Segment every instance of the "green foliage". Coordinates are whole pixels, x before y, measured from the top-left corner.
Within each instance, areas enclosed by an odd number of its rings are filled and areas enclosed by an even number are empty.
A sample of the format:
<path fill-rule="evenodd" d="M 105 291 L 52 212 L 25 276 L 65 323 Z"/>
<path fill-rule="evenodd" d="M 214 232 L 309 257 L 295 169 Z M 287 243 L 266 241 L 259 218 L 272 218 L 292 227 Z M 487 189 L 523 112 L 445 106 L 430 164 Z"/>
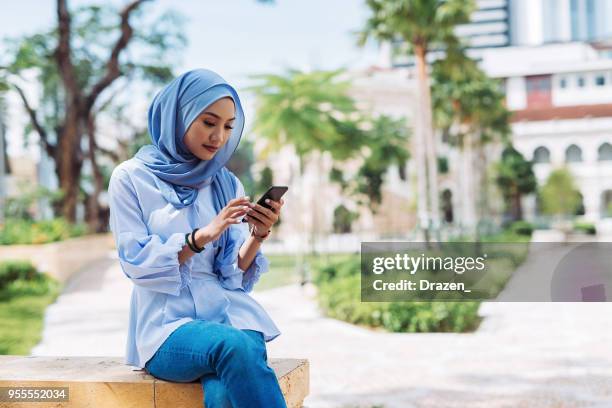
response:
<path fill-rule="evenodd" d="M 534 226 L 530 223 L 529 222 L 520 220 L 521 221 L 516 221 L 511 224 L 509 228 L 509 231 L 517 235 L 524 236 L 531 236 L 533 232 L 534 228 Z"/>
<path fill-rule="evenodd" d="M 507 211 L 511 213 L 514 220 L 522 219 L 521 199 L 522 195 L 531 193 L 536 191 L 537 183 L 535 175 L 533 171 L 533 163 L 525 159 L 523 155 L 515 149 L 512 145 L 509 145 L 503 150 L 501 159 L 496 168 L 497 172 L 496 183 L 500 190 L 503 196 Z"/>
<path fill-rule="evenodd" d="M 547 215 L 562 216 L 570 216 L 575 214 L 579 208 L 581 201 L 580 193 L 576 187 L 573 175 L 568 168 L 561 168 L 552 171 L 547 180 L 540 190 L 540 200 L 542 212 Z"/>
<path fill-rule="evenodd" d="M 47 200 L 51 206 L 55 206 L 59 204 L 63 196 L 62 190 L 55 191 L 42 186 L 33 186 L 25 184 L 20 184 L 18 187 L 18 194 L 13 197 L 8 197 L 5 201 L 5 205 L 3 209 L 5 219 L 10 219 L 33 220 L 32 208 L 39 200 Z"/>
<path fill-rule="evenodd" d="M 0 245 L 35 244 L 40 244 L 64 240 L 73 237 L 84 235 L 87 231 L 86 225 L 82 224 L 72 224 L 60 217 L 54 219 L 35 222 L 35 221 L 19 219 L 8 219 L 4 225 L 0 226 Z"/>
<path fill-rule="evenodd" d="M 574 223 L 573 227 L 574 231 L 581 232 L 590 235 L 595 235 L 596 233 L 596 227 L 593 223 L 587 222 L 581 222 L 579 221 Z"/>
<path fill-rule="evenodd" d="M 330 175 L 333 181 L 338 182 L 347 194 L 366 198 L 374 211 L 381 200 L 381 187 L 384 181 L 384 174 L 392 163 L 403 165 L 409 156 L 407 149 L 408 131 L 404 121 L 382 116 L 375 119 L 366 119 L 357 112 L 353 99 L 347 94 L 351 83 L 340 79 L 342 71 L 318 71 L 307 73 L 291 69 L 284 75 L 259 75 L 254 77 L 259 83 L 251 88 L 257 98 L 257 112 L 254 131 L 266 139 L 267 144 L 263 151 L 263 157 L 287 144 L 293 145 L 302 163 L 305 157 L 312 151 L 329 152 L 334 160 L 341 161 L 361 156 L 362 164 L 356 177 L 346 181 L 338 168 L 334 167 Z"/>
<path fill-rule="evenodd" d="M 353 151 L 355 140 L 348 140 L 346 132 L 339 131 L 339 123 L 348 119 L 356 110 L 353 99 L 347 94 L 351 83 L 341 79 L 342 70 L 305 72 L 291 69 L 284 75 L 267 74 L 252 76 L 258 83 L 249 89 L 256 95 L 256 117 L 253 130 L 268 142 L 262 153 L 264 157 L 288 144 L 293 145 L 298 155 L 302 158 L 312 151 L 330 151 L 335 158 L 345 156 Z"/>
<path fill-rule="evenodd" d="M 506 199 L 510 199 L 516 194 L 528 194 L 536 191 L 537 184 L 531 161 L 526 160 L 522 154 L 516 150 L 513 146 L 509 145 L 504 150 L 498 168 L 496 181 Z"/>
<path fill-rule="evenodd" d="M 230 170 L 239 178 L 243 185 L 247 195 L 255 193 L 259 192 L 253 190 L 257 187 L 252 173 L 251 172 L 251 167 L 254 162 L 253 142 L 249 140 L 242 140 L 238 148 L 231 157 L 226 166 Z"/>
<path fill-rule="evenodd" d="M 131 20 L 134 32 L 128 47 L 139 52 L 125 53 L 126 58 L 122 58 L 120 71 L 126 77 L 159 84 L 164 83 L 172 78 L 171 68 L 175 62 L 178 54 L 186 44 L 186 37 L 180 28 L 184 23 L 184 18 L 175 12 L 167 12 L 155 17 L 138 8 L 133 14 Z M 73 60 L 75 66 L 77 81 L 81 89 L 88 90 L 105 74 L 109 52 L 117 38 L 118 28 L 118 10 L 110 4 L 90 5 L 78 7 L 71 11 Z M 58 32 L 55 27 L 49 30 L 20 38 L 8 39 L 9 51 L 6 55 L 14 57 L 6 65 L 9 72 L 19 75 L 26 69 L 35 68 L 39 70 L 39 79 L 43 89 L 43 101 L 58 104 L 62 94 L 54 53 L 57 46 Z"/>
<path fill-rule="evenodd" d="M 358 32 L 358 41 L 362 46 L 369 37 L 384 41 L 404 40 L 404 46 L 421 45 L 428 49 L 443 48 L 447 43 L 457 41 L 453 31 L 456 25 L 469 22 L 471 12 L 476 8 L 474 2 L 469 0 L 365 0 L 371 13 L 362 31 Z"/>
<path fill-rule="evenodd" d="M 363 143 L 365 153 L 360 153 L 363 162 L 357 172 L 357 176 L 347 180 L 342 172 L 338 168 L 333 168 L 329 178 L 333 181 L 339 183 L 344 192 L 363 200 L 373 212 L 377 212 L 379 206 L 382 200 L 382 193 L 381 189 L 384 182 L 384 177 L 390 165 L 395 164 L 400 167 L 404 165 L 410 156 L 407 148 L 410 134 L 405 119 L 395 119 L 385 115 L 382 115 L 364 122 L 369 126 L 368 130 L 361 130 L 357 123 L 343 123 L 346 132 L 350 127 L 352 135 L 358 135 L 352 138 Z"/>
<path fill-rule="evenodd" d="M 0 328 L 0 354 L 21 355 L 29 355 L 32 347 L 40 341 L 43 324 L 43 320 L 45 308 L 56 299 L 60 292 L 61 285 L 54 279 L 44 273 L 40 273 L 27 261 L 9 261 L 0 263 Z"/>
<path fill-rule="evenodd" d="M 273 172 L 270 167 L 266 166 L 260 173 L 260 177 L 256 185 L 255 193 L 259 196 L 263 195 L 273 184 Z"/>
<path fill-rule="evenodd" d="M 445 58 L 435 62 L 432 67 L 432 100 L 434 121 L 437 127 L 448 132 L 454 144 L 461 145 L 460 141 L 465 133 L 472 133 L 478 137 L 477 143 L 482 144 L 498 139 L 506 140 L 510 132 L 509 124 L 510 112 L 505 105 L 505 96 L 501 82 L 497 80 L 489 78 L 476 62 L 467 56 L 464 49 L 459 44 L 448 48 Z M 450 129 L 453 124 L 459 124 L 464 126 L 455 127 L 455 131 L 451 133 Z"/>
<path fill-rule="evenodd" d="M 354 256 L 349 258 L 319 267 L 316 271 L 314 281 L 319 288 L 318 300 L 320 305 L 328 316 L 355 324 L 378 327 L 383 327 L 389 331 L 400 332 L 462 332 L 472 330 L 476 327 L 480 320 L 477 313 L 480 302 L 361 302 L 360 281 L 360 258 Z"/>
<path fill-rule="evenodd" d="M 359 213 L 351 211 L 343 205 L 341 204 L 334 209 L 333 222 L 333 229 L 335 233 L 347 233 L 351 232 L 351 226 L 354 221 L 359 218 Z"/>
<path fill-rule="evenodd" d="M 441 174 L 447 174 L 449 171 L 449 167 L 448 158 L 446 157 L 438 157 L 438 172 Z"/>
<path fill-rule="evenodd" d="M 172 69 L 186 43 L 183 18 L 174 12 L 158 13 L 146 13 L 147 2 L 135 9 L 129 18 L 133 34 L 119 58 L 119 78 L 114 80 L 112 85 L 106 82 L 109 58 L 121 31 L 118 8 L 109 4 L 80 6 L 70 10 L 70 20 L 71 24 L 70 59 L 74 68 L 74 79 L 80 92 L 78 97 L 80 119 L 85 120 L 89 113 L 94 120 L 102 113 L 106 113 L 122 104 L 130 104 L 129 93 L 135 86 L 139 90 L 148 89 L 147 85 L 157 85 L 168 82 L 173 76 Z M 0 71 L 4 78 L 0 80 L 16 90 L 27 80 L 23 77 L 35 75 L 34 83 L 39 89 L 40 98 L 35 103 L 29 102 L 35 110 L 32 116 L 37 117 L 26 128 L 24 141 L 26 145 L 30 143 L 30 136 L 35 129 L 40 135 L 49 156 L 54 159 L 58 158 L 60 141 L 66 130 L 75 122 L 75 118 L 67 115 L 69 101 L 61 79 L 56 53 L 59 31 L 56 26 L 34 34 L 6 40 L 6 50 L 0 57 Z M 74 164 L 77 172 L 82 162 L 81 141 L 75 139 L 70 146 L 65 146 L 73 155 L 66 161 Z M 127 122 L 124 116 L 116 122 Z M 84 188 L 78 176 L 79 188 Z M 86 134 L 82 130 L 79 138 Z"/>
<path fill-rule="evenodd" d="M 11 260 L 9 261 L 4 261 L 0 262 L 0 291 L 4 290 L 10 283 L 18 279 L 25 280 L 34 280 L 38 272 L 34 266 L 29 261 L 15 260 Z"/>
<path fill-rule="evenodd" d="M 358 171 L 358 182 L 357 191 L 367 197 L 373 210 L 376 211 L 382 199 L 381 188 L 384 181 L 384 176 L 390 164 L 402 165 L 409 159 L 409 153 L 407 149 L 409 136 L 409 131 L 404 119 L 394 119 L 386 115 L 382 115 L 372 120 L 372 128 L 365 132 L 366 145 L 370 150 L 370 154 L 365 159 L 362 165 Z"/>

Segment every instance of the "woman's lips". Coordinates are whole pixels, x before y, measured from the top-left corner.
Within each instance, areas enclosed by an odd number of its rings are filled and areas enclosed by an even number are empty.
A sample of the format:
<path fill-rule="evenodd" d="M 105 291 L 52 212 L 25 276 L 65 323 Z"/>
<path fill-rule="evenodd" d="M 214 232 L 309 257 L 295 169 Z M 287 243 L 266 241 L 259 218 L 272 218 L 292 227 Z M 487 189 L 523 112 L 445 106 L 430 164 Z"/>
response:
<path fill-rule="evenodd" d="M 206 146 L 208 145 L 203 145 L 203 147 L 210 151 L 214 153 L 214 152 L 218 151 L 218 148 L 214 147 Z"/>

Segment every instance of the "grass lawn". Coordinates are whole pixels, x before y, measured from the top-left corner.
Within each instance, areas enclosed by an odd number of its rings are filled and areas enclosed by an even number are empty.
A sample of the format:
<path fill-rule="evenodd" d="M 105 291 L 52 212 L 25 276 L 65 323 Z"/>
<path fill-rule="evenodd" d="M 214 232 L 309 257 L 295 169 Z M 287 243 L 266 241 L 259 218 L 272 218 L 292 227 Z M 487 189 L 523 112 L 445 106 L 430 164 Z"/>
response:
<path fill-rule="evenodd" d="M 295 283 L 299 283 L 301 279 L 296 268 L 297 256 L 286 254 L 275 254 L 273 255 L 266 255 L 270 264 L 270 270 L 262 275 L 259 281 L 255 286 L 254 291 L 261 291 Z M 336 262 L 351 256 L 346 254 L 318 254 L 316 255 L 305 255 L 305 259 L 311 270 L 311 278 L 313 274 L 312 269 L 322 264 L 326 264 L 330 262 Z"/>
<path fill-rule="evenodd" d="M 31 350 L 41 339 L 43 324 L 44 311 L 49 304 L 55 301 L 60 292 L 60 283 L 40 274 L 40 278 L 34 281 L 16 280 L 0 291 L 0 354 L 21 355 L 29 355 Z"/>

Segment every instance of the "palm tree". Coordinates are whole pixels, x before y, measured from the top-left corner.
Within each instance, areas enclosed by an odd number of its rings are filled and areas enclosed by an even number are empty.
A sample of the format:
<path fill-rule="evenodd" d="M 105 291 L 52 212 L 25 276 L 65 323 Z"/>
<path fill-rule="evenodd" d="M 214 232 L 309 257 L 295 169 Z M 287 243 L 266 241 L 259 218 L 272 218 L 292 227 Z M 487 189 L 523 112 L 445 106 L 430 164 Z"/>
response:
<path fill-rule="evenodd" d="M 350 133 L 342 131 L 340 124 L 354 115 L 356 111 L 353 99 L 347 94 L 351 83 L 339 80 L 342 71 L 322 71 L 306 72 L 292 69 L 283 75 L 269 74 L 253 76 L 259 83 L 249 88 L 256 96 L 256 115 L 253 131 L 267 142 L 261 154 L 263 159 L 287 145 L 292 145 L 299 160 L 299 179 L 304 183 L 303 175 L 305 162 L 310 159 L 320 160 L 323 152 L 330 152 L 333 157 L 345 158 L 361 146 L 361 141 L 349 138 Z M 298 253 L 298 264 L 302 278 L 302 283 L 306 281 L 303 265 L 303 255 L 301 247 Z M 316 229 L 311 227 L 311 249 L 313 253 L 316 236 Z M 316 220 L 317 201 L 313 194 L 312 220 Z M 318 173 L 317 180 L 322 176 Z M 302 232 L 305 227 L 301 224 Z"/>
<path fill-rule="evenodd" d="M 452 46 L 447 49 L 445 58 L 434 63 L 432 71 L 433 84 L 432 89 L 435 125 L 451 136 L 452 140 L 459 148 L 462 154 L 460 183 L 462 191 L 463 221 L 469 229 L 478 234 L 479 214 L 488 213 L 487 170 L 487 158 L 484 148 L 488 143 L 506 140 L 510 132 L 509 123 L 510 113 L 505 105 L 505 98 L 500 83 L 490 78 L 478 67 L 477 63 L 466 55 L 464 49 L 458 46 Z"/>
<path fill-rule="evenodd" d="M 6 109 L 7 111 L 6 101 L 2 92 L 4 88 L 2 83 L 0 83 L 0 224 L 4 224 L 4 206 L 6 195 L 6 186 L 5 179 L 6 175 L 9 171 L 6 141 Z"/>
<path fill-rule="evenodd" d="M 370 8 L 371 14 L 360 34 L 360 43 L 364 44 L 369 37 L 390 42 L 402 41 L 414 55 L 418 80 L 418 95 L 416 128 L 414 137 L 417 168 L 418 201 L 417 205 L 419 222 L 427 240 L 432 229 L 437 232 L 440 224 L 439 198 L 437 183 L 437 165 L 436 146 L 433 132 L 430 88 L 427 61 L 428 52 L 433 49 L 443 49 L 446 45 L 457 41 L 453 32 L 456 25 L 467 22 L 474 7 L 473 0 L 366 0 L 366 4 Z M 428 215 L 427 195 L 429 195 L 429 213 Z"/>

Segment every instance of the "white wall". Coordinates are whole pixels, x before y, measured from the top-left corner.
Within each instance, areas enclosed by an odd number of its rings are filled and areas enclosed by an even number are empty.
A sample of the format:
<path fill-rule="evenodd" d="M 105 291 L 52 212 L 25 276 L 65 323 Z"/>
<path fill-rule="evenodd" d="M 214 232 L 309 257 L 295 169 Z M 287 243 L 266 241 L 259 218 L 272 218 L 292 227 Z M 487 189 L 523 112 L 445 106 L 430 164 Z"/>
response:
<path fill-rule="evenodd" d="M 598 147 L 605 142 L 612 143 L 612 119 L 608 118 L 546 121 L 538 122 L 522 122 L 513 124 L 513 141 L 516 148 L 528 159 L 532 159 L 535 149 L 540 146 L 545 146 L 551 153 L 551 164 L 537 164 L 533 167 L 540 186 L 544 183 L 551 171 L 565 164 L 565 151 L 572 143 L 581 148 L 583 161 L 576 163 L 569 163 L 568 166 L 575 178 L 583 197 L 586 213 L 584 217 L 592 221 L 597 221 L 601 216 L 601 202 L 603 191 L 612 190 L 612 161 L 597 162 Z"/>
<path fill-rule="evenodd" d="M 526 108 L 527 104 L 526 86 L 526 82 L 524 77 L 509 77 L 506 81 L 506 97 L 507 105 L 510 110 L 521 110 Z"/>

